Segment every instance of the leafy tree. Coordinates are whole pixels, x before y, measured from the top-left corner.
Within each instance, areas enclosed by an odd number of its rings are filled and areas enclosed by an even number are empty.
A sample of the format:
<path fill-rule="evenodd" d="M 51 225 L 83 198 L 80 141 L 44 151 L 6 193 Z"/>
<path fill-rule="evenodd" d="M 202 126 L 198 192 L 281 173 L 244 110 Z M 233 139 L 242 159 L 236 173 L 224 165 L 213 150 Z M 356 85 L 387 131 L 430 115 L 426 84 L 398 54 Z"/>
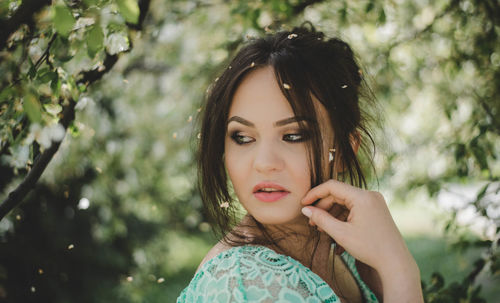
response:
<path fill-rule="evenodd" d="M 393 201 L 404 201 L 423 197 L 431 202 L 448 191 L 473 185 L 474 198 L 451 209 L 444 226 L 450 237 L 456 239 L 455 250 L 479 249 L 482 254 L 463 281 L 449 283 L 447 277 L 437 273 L 423 286 L 427 302 L 481 302 L 481 277 L 498 277 L 499 203 L 499 85 L 500 47 L 498 42 L 500 9 L 497 1 L 459 0 L 378 2 L 370 0 L 360 1 L 168 1 L 96 0 L 74 1 L 7 1 L 0 3 L 0 122 L 0 187 L 6 198 L 0 207 L 2 218 L 23 199 L 52 159 L 40 182 L 20 206 L 11 211 L 0 223 L 0 298 L 9 301 L 105 301 L 114 300 L 136 302 L 173 300 L 192 275 L 193 267 L 212 240 L 194 184 L 193 152 L 197 141 L 197 115 L 204 92 L 240 45 L 253 36 L 310 20 L 322 31 L 345 38 L 357 52 L 386 117 L 385 127 L 380 134 L 376 161 L 380 184 Z M 481 237 L 469 237 L 468 228 L 458 220 L 464 209 L 472 210 L 484 223 Z M 61 141 L 67 129 L 72 134 Z"/>

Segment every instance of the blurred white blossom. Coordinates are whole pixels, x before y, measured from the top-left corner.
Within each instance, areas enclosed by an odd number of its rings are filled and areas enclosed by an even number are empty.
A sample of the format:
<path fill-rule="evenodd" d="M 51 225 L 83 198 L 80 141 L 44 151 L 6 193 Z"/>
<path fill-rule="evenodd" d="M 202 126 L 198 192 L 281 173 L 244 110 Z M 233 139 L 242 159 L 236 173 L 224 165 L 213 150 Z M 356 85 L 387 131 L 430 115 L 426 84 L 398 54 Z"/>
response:
<path fill-rule="evenodd" d="M 61 141 L 64 137 L 65 131 L 64 127 L 60 124 L 56 123 L 43 127 L 39 123 L 35 123 L 30 126 L 30 131 L 26 139 L 26 144 L 28 145 L 35 141 L 39 144 L 44 148 L 48 148 L 52 145 L 52 141 L 57 142 Z"/>
<path fill-rule="evenodd" d="M 29 145 L 17 145 L 9 148 L 11 155 L 2 155 L 2 162 L 7 163 L 9 163 L 7 164 L 16 168 L 24 168 L 26 165 L 29 159 Z"/>
<path fill-rule="evenodd" d="M 83 210 L 88 209 L 88 208 L 90 204 L 90 203 L 89 199 L 85 198 L 86 197 L 80 199 L 78 205 L 77 204 L 78 209 Z"/>
<path fill-rule="evenodd" d="M 87 96 L 83 96 L 78 102 L 75 107 L 75 110 L 82 110 L 88 105 L 92 104 L 94 102 L 93 99 Z"/>
<path fill-rule="evenodd" d="M 113 33 L 108 36 L 106 40 L 106 47 L 108 52 L 112 55 L 125 51 L 129 49 L 129 41 L 127 36 L 123 33 Z"/>

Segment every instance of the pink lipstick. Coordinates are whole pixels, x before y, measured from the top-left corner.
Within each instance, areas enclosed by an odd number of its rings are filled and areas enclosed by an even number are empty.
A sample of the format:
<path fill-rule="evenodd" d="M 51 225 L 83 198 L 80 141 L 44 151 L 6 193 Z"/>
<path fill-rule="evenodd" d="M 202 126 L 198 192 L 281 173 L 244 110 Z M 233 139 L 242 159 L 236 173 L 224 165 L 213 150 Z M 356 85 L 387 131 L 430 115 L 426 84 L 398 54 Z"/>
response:
<path fill-rule="evenodd" d="M 269 182 L 262 182 L 258 184 L 253 188 L 253 193 L 255 197 L 259 200 L 263 202 L 275 202 L 288 195 L 290 192 L 283 187 L 275 183 Z"/>

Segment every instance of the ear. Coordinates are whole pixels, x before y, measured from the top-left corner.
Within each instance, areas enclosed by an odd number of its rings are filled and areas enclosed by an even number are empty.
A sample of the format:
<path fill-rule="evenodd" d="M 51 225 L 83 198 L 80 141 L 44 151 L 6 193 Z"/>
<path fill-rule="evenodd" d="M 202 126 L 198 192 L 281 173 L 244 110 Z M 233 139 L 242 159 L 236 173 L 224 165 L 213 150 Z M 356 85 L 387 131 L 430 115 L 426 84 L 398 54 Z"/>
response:
<path fill-rule="evenodd" d="M 360 132 L 356 130 L 350 135 L 350 143 L 353 150 L 356 155 L 357 155 L 359 148 L 361 144 L 361 136 Z"/>

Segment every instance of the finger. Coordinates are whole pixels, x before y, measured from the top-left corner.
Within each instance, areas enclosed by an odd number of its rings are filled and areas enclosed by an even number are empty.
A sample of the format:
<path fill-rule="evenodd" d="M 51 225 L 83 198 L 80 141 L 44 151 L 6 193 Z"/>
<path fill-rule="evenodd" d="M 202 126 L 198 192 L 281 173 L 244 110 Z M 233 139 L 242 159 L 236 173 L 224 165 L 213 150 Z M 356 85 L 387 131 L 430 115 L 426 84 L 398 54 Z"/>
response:
<path fill-rule="evenodd" d="M 346 223 L 339 220 L 330 215 L 329 213 L 319 208 L 315 207 L 309 207 L 311 206 L 302 208 L 303 214 L 311 219 L 318 227 L 318 229 L 322 230 L 328 234 L 333 238 L 338 241 L 338 237 L 342 236 L 342 235 L 346 229 L 345 228 Z"/>
<path fill-rule="evenodd" d="M 335 203 L 334 204 L 334 200 L 333 196 L 329 195 L 328 196 L 319 200 L 318 201 L 314 206 L 325 210 L 328 211 L 330 210 Z"/>
<path fill-rule="evenodd" d="M 318 207 L 323 209 L 326 211 L 334 217 L 342 221 L 346 221 L 350 212 L 349 211 L 345 206 L 340 205 L 333 202 L 333 198 L 331 196 L 327 197 L 320 200 L 317 202 L 321 201 L 321 202 L 313 206 Z M 310 226 L 316 226 L 316 225 L 310 218 L 308 222 Z M 330 200 L 332 201 L 327 201 Z"/>
<path fill-rule="evenodd" d="M 326 203 L 318 207 L 318 204 L 314 205 L 315 206 L 323 209 L 329 213 L 334 217 L 338 218 L 343 221 L 345 221 L 345 219 L 349 213 L 349 211 L 345 207 L 338 204 L 333 204 L 328 202 L 324 202 Z M 316 225 L 310 218 L 308 222 L 310 226 L 316 226 Z"/>
<path fill-rule="evenodd" d="M 308 205 L 315 201 L 319 199 L 324 198 L 330 195 L 333 196 L 335 202 L 344 205 L 349 209 L 351 209 L 353 205 L 353 201 L 360 197 L 364 191 L 358 188 L 338 181 L 330 180 L 311 189 L 300 202 L 304 205 Z"/>

